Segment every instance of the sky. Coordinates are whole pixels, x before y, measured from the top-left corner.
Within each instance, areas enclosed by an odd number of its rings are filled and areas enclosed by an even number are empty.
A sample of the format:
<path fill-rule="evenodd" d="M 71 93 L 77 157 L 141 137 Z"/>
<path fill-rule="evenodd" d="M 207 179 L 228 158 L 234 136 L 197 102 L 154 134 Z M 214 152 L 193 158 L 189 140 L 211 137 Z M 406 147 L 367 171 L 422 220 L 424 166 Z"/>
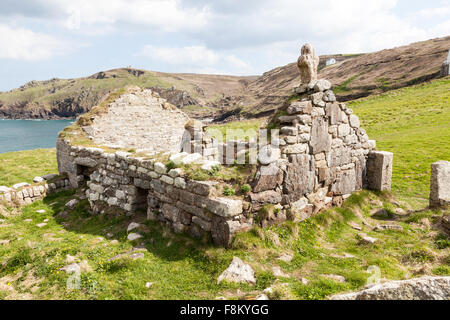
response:
<path fill-rule="evenodd" d="M 182 72 L 243 75 L 257 75 L 297 60 L 302 45 L 307 42 L 314 44 L 318 55 L 340 53 L 356 53 L 371 52 L 438 37 L 450 36 L 450 0 L 324 0 L 320 1 L 288 0 L 39 0 L 0 0 L 0 91 L 5 91 L 18 87 L 31 80 L 45 80 L 53 78 L 71 78 L 88 76 L 100 71 L 129 66 L 142 69 L 166 72 Z"/>

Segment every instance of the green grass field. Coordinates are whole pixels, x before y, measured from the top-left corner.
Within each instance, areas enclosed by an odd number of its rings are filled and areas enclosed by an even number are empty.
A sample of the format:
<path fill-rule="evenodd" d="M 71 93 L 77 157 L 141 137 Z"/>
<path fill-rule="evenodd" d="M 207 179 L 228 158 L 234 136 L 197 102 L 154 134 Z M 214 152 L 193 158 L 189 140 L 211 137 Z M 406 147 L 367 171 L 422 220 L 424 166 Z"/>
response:
<path fill-rule="evenodd" d="M 428 83 L 406 88 L 376 96 L 351 102 L 349 105 L 360 118 L 362 127 L 366 130 L 371 139 L 377 140 L 377 149 L 394 152 L 393 180 L 392 185 L 393 191 L 403 196 L 412 196 L 427 199 L 429 194 L 430 164 L 439 160 L 450 160 L 450 78 L 446 78 Z"/>
<path fill-rule="evenodd" d="M 207 241 L 194 240 L 188 236 L 176 235 L 157 223 L 147 221 L 142 213 L 133 217 L 119 216 L 92 216 L 87 212 L 88 204 L 79 191 L 67 191 L 50 196 L 20 210 L 13 208 L 2 208 L 0 219 L 0 240 L 10 240 L 7 244 L 0 244 L 0 299 L 214 299 L 221 296 L 230 299 L 253 299 L 268 287 L 273 288 L 270 299 L 324 299 L 333 294 L 364 288 L 375 265 L 380 269 L 382 279 L 405 279 L 427 275 L 450 275 L 450 241 L 448 237 L 430 228 L 447 210 L 426 210 L 429 184 L 429 163 L 441 159 L 449 159 L 450 124 L 449 105 L 450 79 L 444 79 L 425 84 L 350 103 L 359 116 L 371 139 L 376 139 L 380 150 L 392 151 L 395 155 L 393 189 L 392 193 L 376 193 L 365 191 L 356 193 L 345 202 L 342 208 L 331 209 L 301 223 L 289 223 L 263 228 L 255 227 L 249 232 L 237 236 L 231 249 L 216 248 Z M 0 184 L 10 185 L 17 182 L 29 181 L 36 175 L 46 172 L 56 172 L 54 150 L 37 150 L 0 155 Z M 254 286 L 223 283 L 217 285 L 217 279 L 235 255 L 254 267 L 257 282 Z M 66 285 L 69 275 L 59 269 L 68 264 L 67 255 L 74 257 L 76 262 L 86 260 L 88 266 L 81 276 L 80 289 L 69 290 Z M 145 236 L 138 243 L 128 242 L 126 228 L 131 221 L 143 223 L 140 232 Z M 373 245 L 359 244 L 358 231 L 350 226 L 350 222 L 357 223 L 367 235 L 380 239 Z M 401 226 L 403 230 L 373 231 L 372 225 L 391 223 Z M 384 208 L 390 214 L 388 221 L 370 216 L 372 211 Z M 72 198 L 77 198 L 81 201 L 72 212 L 63 205 Z M 325 277 L 329 275 L 340 275 L 346 278 L 344 283 Z M 287 262 L 277 259 L 283 254 L 292 255 L 292 260 Z M 285 275 L 275 277 L 273 267 L 279 267 Z M 132 253 L 142 253 L 143 257 L 133 261 Z M 245 128 L 260 125 L 246 121 Z M 228 124 L 219 130 L 240 125 Z M 39 170 L 40 163 L 46 163 L 44 169 Z M 408 213 L 399 215 L 395 213 L 403 210 Z M 45 226 L 40 228 L 36 225 L 44 222 Z M 135 248 L 142 243 L 143 248 Z M 119 258 L 110 260 L 120 254 Z"/>
<path fill-rule="evenodd" d="M 37 149 L 39 150 L 13 152 L 0 154 L 0 186 L 11 186 L 14 184 L 22 182 L 31 182 L 34 177 L 52 173 L 57 173 L 56 153 L 56 149 Z"/>

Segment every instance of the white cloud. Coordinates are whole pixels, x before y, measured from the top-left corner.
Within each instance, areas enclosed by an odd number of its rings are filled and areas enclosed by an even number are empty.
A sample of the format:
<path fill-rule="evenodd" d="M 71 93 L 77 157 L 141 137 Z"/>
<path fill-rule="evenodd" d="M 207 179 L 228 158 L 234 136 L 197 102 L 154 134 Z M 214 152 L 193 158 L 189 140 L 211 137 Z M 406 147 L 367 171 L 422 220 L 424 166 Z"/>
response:
<path fill-rule="evenodd" d="M 0 24 L 0 59 L 9 59 L 33 61 L 48 59 L 52 57 L 65 54 L 72 50 L 72 46 L 67 42 L 46 34 L 34 32 L 28 29 L 20 28 L 15 29 L 5 25 Z"/>
<path fill-rule="evenodd" d="M 182 8 L 179 1 L 175 0 L 98 0 L 94 1 L 88 0 L 80 0 L 76 1 L 68 0 L 63 0 L 56 3 L 65 14 L 65 27 L 77 30 L 94 26 L 110 30 L 112 25 L 117 25 L 121 24 L 141 26 L 152 28 L 160 32 L 171 32 L 200 29 L 205 23 L 205 18 L 207 14 L 206 9 Z"/>
<path fill-rule="evenodd" d="M 232 73 L 241 74 L 251 72 L 251 67 L 233 54 L 219 53 L 209 49 L 204 46 L 167 47 L 161 47 L 150 45 L 146 45 L 141 51 L 136 54 L 136 56 L 144 57 L 151 60 L 154 63 L 162 63 L 168 65 L 170 68 L 175 67 L 181 72 L 200 72 L 220 74 L 227 74 Z"/>

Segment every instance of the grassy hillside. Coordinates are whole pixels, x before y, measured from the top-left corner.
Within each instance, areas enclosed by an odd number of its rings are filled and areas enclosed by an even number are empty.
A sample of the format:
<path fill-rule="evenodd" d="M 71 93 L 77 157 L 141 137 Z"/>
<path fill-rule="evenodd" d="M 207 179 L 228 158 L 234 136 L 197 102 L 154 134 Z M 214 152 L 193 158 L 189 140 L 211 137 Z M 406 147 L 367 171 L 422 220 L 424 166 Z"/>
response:
<path fill-rule="evenodd" d="M 88 111 L 100 102 L 104 96 L 113 91 L 128 86 L 138 86 L 144 88 L 158 88 L 164 90 L 175 89 L 168 93 L 167 99 L 175 105 L 186 103 L 186 112 L 192 115 L 212 114 L 218 111 L 210 106 L 218 103 L 223 96 L 240 95 L 246 82 L 254 79 L 256 77 L 242 77 L 210 75 L 172 74 L 125 68 L 100 72 L 89 77 L 70 79 L 54 79 L 46 81 L 32 81 L 19 88 L 6 92 L 0 92 L 0 117 L 15 118 L 51 118 L 66 117 L 73 118 Z M 187 93 L 190 98 L 183 96 L 183 92 Z"/>
<path fill-rule="evenodd" d="M 207 242 L 194 240 L 183 235 L 175 235 L 157 223 L 145 221 L 145 214 L 138 214 L 134 217 L 116 216 L 92 216 L 87 212 L 88 204 L 79 191 L 63 192 L 46 198 L 22 209 L 1 208 L 0 239 L 11 241 L 0 246 L 0 298 L 9 299 L 212 299 L 219 297 L 234 299 L 253 299 L 266 288 L 272 288 L 271 299 L 324 299 L 334 293 L 362 289 L 378 267 L 382 279 L 405 279 L 427 275 L 450 275 L 450 239 L 433 227 L 447 210 L 426 210 L 429 182 L 429 164 L 436 160 L 450 158 L 446 142 L 450 141 L 449 96 L 449 78 L 350 103 L 371 137 L 378 140 L 379 149 L 393 151 L 395 155 L 393 186 L 393 193 L 376 193 L 365 191 L 355 194 L 347 200 L 342 208 L 334 208 L 301 223 L 289 223 L 265 228 L 254 227 L 249 233 L 239 234 L 230 250 L 214 247 Z M 253 267 L 256 272 L 257 282 L 255 286 L 217 283 L 217 278 L 234 257 L 238 256 Z M 68 264 L 68 254 L 77 261 L 85 261 L 85 271 L 81 276 L 81 289 L 68 291 L 66 284 L 69 275 L 59 269 Z M 7 172 L 17 164 L 3 159 L 13 159 L 16 155 L 42 158 L 41 150 L 2 155 L 0 166 Z M 143 223 L 140 232 L 145 236 L 138 243 L 128 242 L 126 228 L 131 221 Z M 10 183 L 33 179 L 35 168 L 27 169 L 27 161 L 23 161 L 23 175 L 8 178 Z M 373 245 L 361 245 L 355 223 L 368 235 L 380 239 Z M 403 229 L 376 231 L 372 227 L 381 224 L 393 224 Z M 81 200 L 72 212 L 63 205 L 73 197 Z M 388 214 L 383 218 L 376 218 L 372 213 L 382 209 Z M 258 123 L 245 122 L 243 128 L 256 127 Z M 292 256 L 291 262 L 279 260 L 282 255 Z M 49 163 L 55 163 L 54 155 L 49 152 Z M 218 128 L 240 127 L 237 123 Z M 336 279 L 336 275 L 344 277 L 345 283 Z M 45 221 L 45 227 L 36 227 Z"/>
<path fill-rule="evenodd" d="M 362 127 L 366 129 L 370 138 L 377 140 L 377 149 L 394 152 L 393 182 L 392 187 L 394 192 L 404 196 L 412 196 L 427 199 L 429 194 L 430 164 L 439 160 L 450 160 L 450 77 L 431 82 L 394 91 L 377 96 L 351 102 L 349 105 L 360 118 Z"/>

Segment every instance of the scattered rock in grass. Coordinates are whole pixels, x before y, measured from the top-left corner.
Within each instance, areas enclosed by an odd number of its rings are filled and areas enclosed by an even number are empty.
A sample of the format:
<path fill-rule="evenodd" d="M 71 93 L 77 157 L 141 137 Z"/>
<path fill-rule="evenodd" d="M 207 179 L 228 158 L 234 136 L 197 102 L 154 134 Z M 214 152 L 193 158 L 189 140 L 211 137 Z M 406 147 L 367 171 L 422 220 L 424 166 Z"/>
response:
<path fill-rule="evenodd" d="M 79 202 L 77 199 L 73 199 L 71 200 L 65 204 L 65 207 L 70 208 L 68 209 L 73 210 L 75 207 Z"/>
<path fill-rule="evenodd" d="M 268 231 L 267 231 L 266 235 L 268 239 L 274 246 L 279 247 L 281 246 L 281 242 L 278 235 L 274 232 L 270 230 Z"/>
<path fill-rule="evenodd" d="M 127 237 L 128 240 L 130 241 L 134 241 L 143 237 L 143 236 L 137 233 L 130 233 Z"/>
<path fill-rule="evenodd" d="M 242 282 L 246 282 L 250 284 L 256 284 L 255 274 L 251 266 L 245 263 L 238 257 L 234 257 L 231 263 L 227 269 L 220 275 L 218 279 L 218 283 L 219 283 L 225 280 L 226 281 L 238 283 Z"/>
<path fill-rule="evenodd" d="M 44 178 L 37 176 L 38 177 L 34 177 L 33 182 L 38 183 L 44 182 Z"/>
<path fill-rule="evenodd" d="M 49 180 L 51 180 L 57 177 L 59 175 L 57 174 L 48 174 L 43 176 L 42 177 L 42 178 L 48 181 Z"/>
<path fill-rule="evenodd" d="M 347 282 L 346 281 L 345 277 L 339 275 L 331 274 L 323 274 L 318 276 L 322 277 L 338 282 L 343 283 Z"/>
<path fill-rule="evenodd" d="M 34 221 L 31 219 L 26 219 L 23 221 L 28 223 Z"/>
<path fill-rule="evenodd" d="M 46 213 L 46 211 L 42 209 L 41 210 L 37 210 L 36 213 L 42 214 Z"/>
<path fill-rule="evenodd" d="M 399 215 L 404 215 L 408 213 L 404 210 L 405 209 L 400 208 L 396 208 L 394 211 L 395 213 Z"/>
<path fill-rule="evenodd" d="M 145 288 L 151 288 L 149 287 L 153 286 L 154 283 L 152 282 L 147 282 L 145 286 L 147 287 Z"/>
<path fill-rule="evenodd" d="M 132 222 L 128 225 L 127 230 L 127 232 L 129 232 L 140 227 L 141 225 L 137 223 L 133 222 Z"/>
<path fill-rule="evenodd" d="M 49 238 L 55 236 L 55 234 L 53 233 L 45 233 L 44 235 L 43 233 L 43 238 Z"/>
<path fill-rule="evenodd" d="M 278 266 L 276 266 L 272 268 L 273 273 L 275 277 L 280 277 L 289 278 L 290 276 L 284 273 L 280 267 Z"/>
<path fill-rule="evenodd" d="M 372 206 L 377 207 L 383 207 L 383 202 L 379 200 L 371 200 L 370 203 Z"/>
<path fill-rule="evenodd" d="M 344 252 L 343 255 L 334 254 L 330 254 L 331 257 L 341 259 L 346 259 L 357 258 L 354 255 L 350 254 Z"/>
<path fill-rule="evenodd" d="M 429 219 L 427 218 L 423 218 L 419 220 L 419 224 L 420 224 L 426 228 L 426 229 L 430 229 L 432 226 L 432 225 Z"/>
<path fill-rule="evenodd" d="M 391 230 L 403 231 L 403 227 L 399 225 L 391 224 L 387 224 L 385 225 L 378 225 L 372 230 L 376 231 Z"/>
<path fill-rule="evenodd" d="M 168 243 L 167 242 L 167 247 L 170 247 L 172 245 L 172 241 L 170 239 Z"/>
<path fill-rule="evenodd" d="M 352 228 L 359 231 L 362 231 L 362 227 L 360 226 L 356 223 L 352 221 L 348 222 L 348 225 Z"/>
<path fill-rule="evenodd" d="M 67 273 L 74 273 L 76 272 L 87 273 L 92 271 L 92 269 L 89 265 L 87 261 L 88 260 L 84 260 L 79 263 L 74 263 L 61 268 L 58 270 L 64 271 Z"/>
<path fill-rule="evenodd" d="M 114 235 L 111 233 L 107 233 L 106 236 L 107 239 L 109 239 L 113 238 Z"/>
<path fill-rule="evenodd" d="M 10 244 L 10 240 L 0 240 L 0 245 L 9 245 Z"/>
<path fill-rule="evenodd" d="M 375 209 L 370 212 L 370 214 L 372 218 L 385 219 L 389 219 L 391 216 L 387 210 L 385 209 Z"/>
<path fill-rule="evenodd" d="M 42 228 L 46 226 L 48 224 L 46 223 L 41 223 L 36 225 L 38 228 Z"/>
<path fill-rule="evenodd" d="M 257 296 L 256 299 L 257 300 L 270 300 L 266 294 L 261 294 Z"/>
<path fill-rule="evenodd" d="M 113 244 L 117 244 L 120 242 L 117 240 L 113 240 L 109 243 Z"/>
<path fill-rule="evenodd" d="M 287 253 L 283 253 L 279 258 L 278 256 L 278 260 L 284 261 L 285 262 L 289 262 L 287 263 L 291 262 L 294 256 L 291 254 Z"/>
<path fill-rule="evenodd" d="M 144 253 L 134 253 L 129 256 L 129 257 L 134 260 L 143 259 L 145 257 Z"/>
<path fill-rule="evenodd" d="M 398 281 L 391 281 L 376 285 L 362 291 L 338 295 L 332 296 L 330 300 L 448 300 L 450 296 L 450 276 L 445 276 L 443 277 L 426 277 L 414 279 Z"/>
<path fill-rule="evenodd" d="M 368 236 L 364 233 L 359 233 L 358 235 L 360 239 L 360 244 L 373 244 L 377 242 L 378 240 L 379 239 Z"/>
<path fill-rule="evenodd" d="M 66 256 L 66 260 L 65 260 L 67 264 L 72 264 L 76 262 L 76 257 L 72 256 L 68 254 Z"/>
<path fill-rule="evenodd" d="M 300 277 L 299 280 L 303 285 L 307 285 L 309 284 L 309 280 L 303 277 Z"/>
<path fill-rule="evenodd" d="M 50 220 L 48 219 L 44 219 L 44 222 L 48 222 Z"/>
<path fill-rule="evenodd" d="M 269 287 L 263 290 L 264 293 L 269 295 L 272 294 L 273 294 L 273 288 Z"/>

